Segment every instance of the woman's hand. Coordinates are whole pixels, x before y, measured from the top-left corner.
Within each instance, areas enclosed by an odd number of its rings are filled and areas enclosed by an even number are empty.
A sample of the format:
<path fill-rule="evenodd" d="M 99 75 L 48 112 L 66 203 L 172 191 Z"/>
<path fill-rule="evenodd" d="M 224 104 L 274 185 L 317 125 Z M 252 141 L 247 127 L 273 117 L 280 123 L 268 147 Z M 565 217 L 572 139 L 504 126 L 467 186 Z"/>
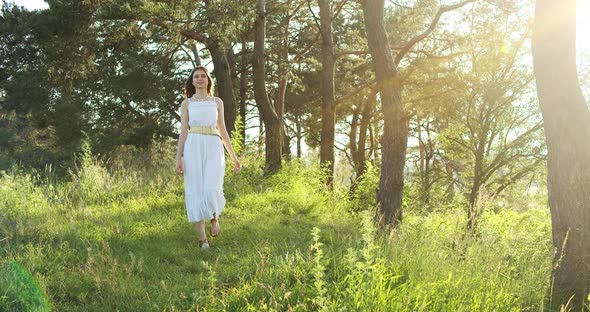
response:
<path fill-rule="evenodd" d="M 176 172 L 178 175 L 182 175 L 183 173 L 183 164 L 182 159 L 177 159 L 176 164 Z"/>
<path fill-rule="evenodd" d="M 237 158 L 233 160 L 234 164 L 234 173 L 238 173 L 241 169 L 241 165 Z"/>

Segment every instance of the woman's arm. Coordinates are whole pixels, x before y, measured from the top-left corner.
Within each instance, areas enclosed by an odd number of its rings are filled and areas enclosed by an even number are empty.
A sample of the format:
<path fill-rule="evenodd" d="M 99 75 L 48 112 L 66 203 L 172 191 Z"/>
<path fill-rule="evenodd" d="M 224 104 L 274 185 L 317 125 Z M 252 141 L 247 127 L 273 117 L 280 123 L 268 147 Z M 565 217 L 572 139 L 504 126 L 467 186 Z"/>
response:
<path fill-rule="evenodd" d="M 182 158 L 184 153 L 184 144 L 186 140 L 188 133 L 188 102 L 185 98 L 181 104 L 180 112 L 181 120 L 181 126 L 180 130 L 177 150 L 176 163 L 176 171 L 178 174 L 182 174 L 183 170 Z"/>
<path fill-rule="evenodd" d="M 236 156 L 231 143 L 227 130 L 225 126 L 223 101 L 219 98 L 216 98 L 217 107 L 218 109 L 217 128 L 221 136 L 223 145 L 229 154 L 231 159 L 234 163 L 234 172 L 240 172 L 241 166 Z"/>

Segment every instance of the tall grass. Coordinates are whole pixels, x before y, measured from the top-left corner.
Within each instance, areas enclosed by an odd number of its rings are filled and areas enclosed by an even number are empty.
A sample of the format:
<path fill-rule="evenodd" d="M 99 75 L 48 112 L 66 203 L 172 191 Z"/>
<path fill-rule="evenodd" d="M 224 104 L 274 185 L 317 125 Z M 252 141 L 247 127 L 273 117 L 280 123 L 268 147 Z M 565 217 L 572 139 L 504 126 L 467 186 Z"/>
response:
<path fill-rule="evenodd" d="M 342 191 L 328 192 L 323 186 L 319 168 L 295 162 L 289 163 L 276 176 L 263 177 L 260 161 L 246 157 L 243 162 L 244 171 L 237 175 L 227 172 L 225 190 L 227 205 L 220 220 L 222 228 L 221 236 L 210 241 L 212 249 L 204 251 L 198 248 L 196 230 L 186 221 L 181 178 L 175 175 L 172 157 L 159 157 L 156 163 L 128 164 L 112 169 L 87 154 L 69 181 L 47 180 L 15 170 L 0 177 L 0 263 L 19 262 L 34 279 L 55 311 L 206 311 L 542 311 L 548 289 L 551 255 L 549 215 L 545 208 L 516 212 L 509 209 L 485 212 L 477 238 L 464 234 L 464 211 L 459 207 L 423 214 L 407 209 L 404 221 L 396 230 L 383 234 L 376 231 L 371 222 L 373 185 L 360 183 L 357 195 L 351 197 Z M 6 302 L 17 302 L 19 298 L 0 284 L 0 310 L 7 309 Z"/>

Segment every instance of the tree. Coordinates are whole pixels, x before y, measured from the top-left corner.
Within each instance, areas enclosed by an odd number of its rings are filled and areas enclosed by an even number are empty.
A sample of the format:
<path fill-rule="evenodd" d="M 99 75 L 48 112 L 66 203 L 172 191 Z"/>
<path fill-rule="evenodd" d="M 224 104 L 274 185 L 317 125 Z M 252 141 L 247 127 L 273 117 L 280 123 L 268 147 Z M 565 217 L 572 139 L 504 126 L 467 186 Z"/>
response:
<path fill-rule="evenodd" d="M 575 42 L 576 34 L 576 0 L 567 0 L 558 2 L 550 0 L 537 0 L 536 4 L 532 51 L 539 103 L 543 116 L 548 158 L 547 166 L 548 193 L 551 215 L 553 244 L 555 249 L 553 279 L 553 303 L 564 304 L 573 296 L 570 307 L 575 311 L 581 310 L 590 289 L 590 167 L 588 163 L 590 156 L 590 145 L 588 141 L 590 134 L 590 112 L 580 89 L 577 75 Z"/>
<path fill-rule="evenodd" d="M 276 173 L 282 167 L 281 160 L 282 132 L 280 128 L 279 116 L 276 109 L 269 99 L 266 89 L 266 71 L 265 56 L 266 18 L 266 0 L 257 0 L 257 15 L 254 27 L 254 34 L 253 69 L 253 79 L 255 100 L 265 127 L 265 155 L 266 163 L 265 172 L 268 174 Z"/>
<path fill-rule="evenodd" d="M 91 63 L 92 54 L 87 46 L 92 43 L 94 34 L 91 28 L 90 18 L 93 7 L 84 4 L 64 1 L 51 3 L 51 10 L 29 12 L 14 5 L 7 4 L 2 10 L 2 49 L 1 62 L 2 81 L 0 87 L 6 94 L 1 104 L 2 110 L 7 112 L 14 111 L 20 121 L 45 132 L 44 141 L 53 150 L 59 150 L 63 157 L 68 157 L 79 148 L 82 132 L 89 129 L 89 116 L 85 112 L 85 102 L 84 95 L 76 91 L 81 83 L 94 69 Z M 32 140 L 31 145 L 38 145 Z"/>
<path fill-rule="evenodd" d="M 186 39 L 191 39 L 204 45 L 209 52 L 214 66 L 213 74 L 217 82 L 216 85 L 219 97 L 223 100 L 226 126 L 230 134 L 233 130 L 239 107 L 234 92 L 234 82 L 232 78 L 232 71 L 228 57 L 233 42 L 237 41 L 236 35 L 249 17 L 247 6 L 242 3 L 236 3 L 232 1 L 213 1 L 207 0 L 195 2 L 168 3 L 148 0 L 132 5 L 118 1 L 106 0 L 101 5 L 101 9 L 96 16 L 97 21 L 123 20 L 132 23 L 140 22 L 158 26 L 170 32 L 169 40 L 166 44 L 173 46 Z"/>
<path fill-rule="evenodd" d="M 463 169 L 459 172 L 460 182 L 463 183 L 468 204 L 468 229 L 474 227 L 481 212 L 477 204 L 483 190 L 492 196 L 497 196 L 517 180 L 534 172 L 538 169 L 545 159 L 544 148 L 541 138 L 541 119 L 536 104 L 536 98 L 531 97 L 533 75 L 529 65 L 521 62 L 525 51 L 524 46 L 528 31 L 521 35 L 519 40 L 508 39 L 521 30 L 522 26 L 517 23 L 499 22 L 503 26 L 490 29 L 482 25 L 509 20 L 510 16 L 502 12 L 490 12 L 478 22 L 470 21 L 476 34 L 467 41 L 467 53 L 457 58 L 457 65 L 463 72 L 456 75 L 465 84 L 457 90 L 450 106 L 456 111 L 447 118 L 448 123 L 441 135 L 447 157 L 459 163 Z"/>
<path fill-rule="evenodd" d="M 369 50 L 372 56 L 374 69 L 379 86 L 384 121 L 383 134 L 381 175 L 377 200 L 379 207 L 376 213 L 376 219 L 380 225 L 395 224 L 402 219 L 401 208 L 403 192 L 404 170 L 408 133 L 408 123 L 409 119 L 404 109 L 401 99 L 401 90 L 398 70 L 394 62 L 383 23 L 384 0 L 364 1 L 363 6 Z"/>
<path fill-rule="evenodd" d="M 335 52 L 333 25 L 336 18 L 340 13 L 347 0 L 340 1 L 333 12 L 330 0 L 318 0 L 319 10 L 320 15 L 319 22 L 319 29 L 322 39 L 321 60 L 322 58 L 321 88 L 322 102 L 321 107 L 322 115 L 320 154 L 320 166 L 326 171 L 326 183 L 328 187 L 332 187 L 333 181 L 335 156 L 334 155 L 335 137 L 336 115 L 335 82 L 335 67 L 337 59 L 349 53 L 355 53 L 350 51 L 343 51 Z M 345 42 L 344 38 L 341 42 Z"/>
<path fill-rule="evenodd" d="M 335 102 L 334 79 L 335 61 L 332 28 L 332 14 L 329 0 L 318 0 L 320 12 L 320 29 L 322 40 L 322 81 L 321 85 L 322 101 L 322 123 L 321 134 L 320 157 L 320 165 L 327 170 L 327 185 L 331 186 L 333 181 L 334 161 L 335 115 Z"/>
<path fill-rule="evenodd" d="M 214 64 L 214 72 L 217 82 L 218 93 L 224 104 L 224 119 L 228 133 L 232 133 L 235 127 L 236 116 L 238 111 L 238 107 L 234 92 L 234 84 L 231 73 L 229 61 L 227 56 L 231 45 L 221 36 L 214 36 L 207 40 L 207 47 L 211 53 L 212 60 Z M 219 27 L 218 24 L 222 24 L 218 17 L 220 16 L 219 11 L 223 12 L 223 8 L 214 8 L 210 0 L 204 0 L 206 8 L 206 14 L 209 27 Z M 219 5 L 219 3 L 214 4 Z"/>
<path fill-rule="evenodd" d="M 366 164 L 365 162 L 367 158 L 366 151 L 367 132 L 370 126 L 373 111 L 376 99 L 376 92 L 370 90 L 367 96 L 363 96 L 360 104 L 354 109 L 352 118 L 349 144 L 351 152 L 351 158 L 355 173 L 355 178 L 351 186 L 351 191 L 354 191 L 358 183 L 364 174 L 366 169 Z"/>
<path fill-rule="evenodd" d="M 25 143 L 11 146 L 14 160 L 22 160 L 23 147 L 32 147 L 30 154 L 40 154 L 37 158 L 46 159 L 38 148 L 43 149 L 45 154 L 55 154 L 64 164 L 78 150 L 83 131 L 87 133 L 94 152 L 105 154 L 118 145 L 131 145 L 148 149 L 153 141 L 174 136 L 175 104 L 180 101 L 182 84 L 186 76 L 185 71 L 176 69 L 187 60 L 180 57 L 184 41 L 170 40 L 165 30 L 158 26 L 123 20 L 105 20 L 103 14 L 109 13 L 97 8 L 97 3 L 84 3 L 77 1 L 52 1 L 48 10 L 30 12 L 11 5 L 3 7 L 2 39 L 9 40 L 2 51 L 2 73 L 7 78 L 0 85 L 6 95 L 1 104 L 1 110 L 12 113 L 19 121 L 13 124 L 41 133 L 43 137 L 19 136 Z"/>
<path fill-rule="evenodd" d="M 295 111 L 305 105 L 299 95 L 288 98 L 293 93 L 297 93 L 301 85 L 294 73 L 297 67 L 314 58 L 307 55 L 313 49 L 320 36 L 311 26 L 312 20 L 304 9 L 309 1 L 303 0 L 288 0 L 279 2 L 272 2 L 268 9 L 267 42 L 268 53 L 267 69 L 267 78 L 269 89 L 269 97 L 274 100 L 274 105 L 279 121 L 279 127 L 283 132 L 283 145 L 281 149 L 282 155 L 288 161 L 290 157 L 290 140 L 298 137 L 299 155 L 301 148 L 301 120 Z M 293 125 L 300 130 L 293 129 Z"/>
<path fill-rule="evenodd" d="M 429 26 L 425 31 L 409 40 L 400 49 L 394 59 L 393 57 L 384 25 L 384 0 L 377 0 L 373 1 L 365 0 L 362 3 L 366 28 L 366 32 L 369 50 L 371 54 L 380 95 L 383 118 L 382 154 L 381 173 L 377 198 L 378 206 L 375 218 L 380 225 L 394 225 L 403 218 L 401 209 L 404 183 L 404 170 L 408 136 L 410 115 L 406 110 L 401 98 L 401 91 L 402 85 L 397 67 L 412 47 L 425 38 L 433 31 L 441 17 L 444 13 L 461 7 L 476 0 L 468 0 L 452 5 L 440 7 Z"/>

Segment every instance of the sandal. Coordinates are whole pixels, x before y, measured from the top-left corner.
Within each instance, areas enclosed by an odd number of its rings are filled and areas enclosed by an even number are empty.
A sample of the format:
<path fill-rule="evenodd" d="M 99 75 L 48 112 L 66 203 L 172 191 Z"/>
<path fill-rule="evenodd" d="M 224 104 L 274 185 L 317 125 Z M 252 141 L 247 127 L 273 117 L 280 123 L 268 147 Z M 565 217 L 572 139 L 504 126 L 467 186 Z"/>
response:
<path fill-rule="evenodd" d="M 217 219 L 213 218 L 212 220 L 211 218 L 211 222 L 210 235 L 213 237 L 217 237 L 220 233 L 221 229 L 220 228 L 219 223 Z"/>
<path fill-rule="evenodd" d="M 203 239 L 205 240 L 199 240 L 199 247 L 202 249 L 208 249 L 210 247 L 207 239 Z"/>

